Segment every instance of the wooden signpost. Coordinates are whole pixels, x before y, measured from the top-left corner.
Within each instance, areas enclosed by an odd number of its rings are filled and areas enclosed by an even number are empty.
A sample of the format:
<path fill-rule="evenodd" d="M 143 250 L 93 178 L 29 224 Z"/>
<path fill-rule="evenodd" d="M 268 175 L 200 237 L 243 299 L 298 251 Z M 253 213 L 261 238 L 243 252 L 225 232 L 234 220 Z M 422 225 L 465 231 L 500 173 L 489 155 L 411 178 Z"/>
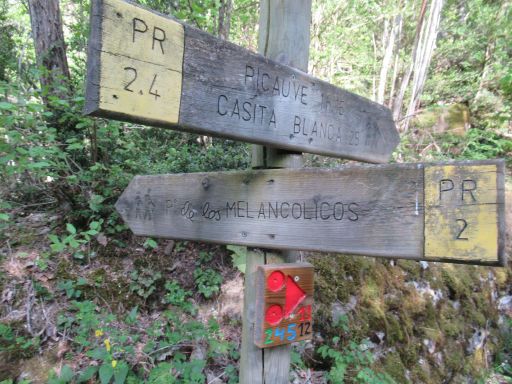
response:
<path fill-rule="evenodd" d="M 286 149 L 378 163 L 386 162 L 400 140 L 388 108 L 314 78 L 296 69 L 280 64 L 170 18 L 121 0 L 93 0 L 88 57 L 88 68 L 85 112 L 94 116 L 105 117 L 229 138 Z"/>
<path fill-rule="evenodd" d="M 402 164 L 371 166 L 350 166 L 337 170 L 307 169 L 289 170 L 271 170 L 144 176 L 136 176 L 117 202 L 116 208 L 135 234 L 156 237 L 195 240 L 269 248 L 335 252 L 386 257 L 444 261 L 491 265 L 502 265 L 504 257 L 504 162 L 499 160 L 436 164 Z"/>
<path fill-rule="evenodd" d="M 135 234 L 155 237 L 203 241 L 284 250 L 309 250 L 394 258 L 490 265 L 505 265 L 504 178 L 504 160 L 489 160 L 431 164 L 401 164 L 374 166 L 349 166 L 336 170 L 308 169 L 281 169 L 147 176 L 136 176 L 118 200 L 115 207 Z M 241 140 L 273 147 L 258 151 L 253 163 L 257 167 L 279 167 L 299 164 L 300 155 L 281 156 L 280 149 L 308 152 L 372 162 L 386 162 L 400 140 L 389 110 L 366 99 L 330 85 L 289 66 L 281 64 L 200 31 L 171 18 L 122 0 L 92 0 L 85 112 L 92 115 Z M 263 265 L 267 257 L 254 258 L 248 264 L 246 284 L 240 379 L 242 383 L 284 383 L 288 381 L 289 351 L 287 343 L 312 338 L 313 267 L 306 263 Z M 294 28 L 304 29 L 310 18 L 310 1 L 304 0 L 275 6 L 263 1 L 265 52 L 277 42 L 268 41 L 271 27 L 286 19 L 289 26 L 295 5 L 300 8 Z M 307 70 L 307 50 L 282 60 L 288 64 L 296 59 L 300 68 Z M 309 33 L 297 39 L 309 42 Z"/>

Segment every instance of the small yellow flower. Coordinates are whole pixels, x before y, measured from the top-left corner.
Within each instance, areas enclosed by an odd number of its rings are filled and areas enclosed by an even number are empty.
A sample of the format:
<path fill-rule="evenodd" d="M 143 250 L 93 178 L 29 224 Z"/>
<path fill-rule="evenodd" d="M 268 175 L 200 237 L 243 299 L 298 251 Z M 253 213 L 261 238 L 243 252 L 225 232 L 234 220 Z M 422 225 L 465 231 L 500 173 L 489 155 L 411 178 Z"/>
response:
<path fill-rule="evenodd" d="M 109 339 L 105 339 L 104 342 L 107 352 L 110 352 L 111 348 L 110 340 Z"/>
<path fill-rule="evenodd" d="M 104 335 L 102 334 L 104 334 L 102 330 L 98 329 L 99 330 L 95 330 L 95 336 L 98 338 L 102 336 Z"/>
<path fill-rule="evenodd" d="M 111 362 L 113 368 L 116 368 L 117 364 L 117 360 L 112 360 L 112 364 Z"/>

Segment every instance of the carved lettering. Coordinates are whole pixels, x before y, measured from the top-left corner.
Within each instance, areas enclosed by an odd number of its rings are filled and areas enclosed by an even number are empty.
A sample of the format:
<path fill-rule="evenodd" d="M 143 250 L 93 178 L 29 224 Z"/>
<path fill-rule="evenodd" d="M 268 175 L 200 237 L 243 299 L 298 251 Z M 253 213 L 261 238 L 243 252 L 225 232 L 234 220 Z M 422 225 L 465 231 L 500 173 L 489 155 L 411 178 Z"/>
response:
<path fill-rule="evenodd" d="M 292 88 L 293 90 L 293 95 L 292 99 L 298 103 L 304 105 L 308 105 L 307 99 L 309 86 L 296 79 L 294 74 L 290 77 L 284 77 L 267 72 L 260 68 L 247 64 L 246 63 L 243 85 L 249 88 L 257 94 L 268 95 L 266 96 L 289 98 Z"/>
<path fill-rule="evenodd" d="M 246 100 L 235 98 L 230 98 L 224 94 L 220 94 L 217 99 L 217 113 L 219 116 L 223 116 L 247 122 L 252 121 L 252 123 L 269 127 L 272 125 L 275 127 L 277 123 L 276 113 L 274 109 L 270 108 L 265 105 L 259 104 L 251 100 Z"/>
<path fill-rule="evenodd" d="M 153 32 L 152 48 L 154 51 L 155 43 L 156 42 L 158 42 L 161 50 L 162 54 L 164 54 L 163 41 L 167 40 L 166 39 L 166 34 L 164 30 L 160 28 L 156 27 L 154 27 Z"/>
<path fill-rule="evenodd" d="M 464 201 L 464 199 L 465 193 L 469 193 L 473 202 L 477 201 L 473 193 L 477 188 L 477 184 L 475 180 L 470 179 L 466 179 L 462 181 L 461 189 L 462 201 Z"/>
<path fill-rule="evenodd" d="M 454 189 L 454 184 L 452 180 L 450 179 L 443 179 L 439 181 L 439 199 L 441 202 L 442 198 L 442 194 L 446 192 L 451 191 Z"/>
<path fill-rule="evenodd" d="M 143 33 L 147 32 L 148 28 L 147 24 L 141 19 L 137 18 L 133 18 L 132 23 L 132 41 L 134 44 L 136 33 L 138 32 L 143 34 Z M 140 27 L 143 27 L 143 29 L 140 29 Z"/>

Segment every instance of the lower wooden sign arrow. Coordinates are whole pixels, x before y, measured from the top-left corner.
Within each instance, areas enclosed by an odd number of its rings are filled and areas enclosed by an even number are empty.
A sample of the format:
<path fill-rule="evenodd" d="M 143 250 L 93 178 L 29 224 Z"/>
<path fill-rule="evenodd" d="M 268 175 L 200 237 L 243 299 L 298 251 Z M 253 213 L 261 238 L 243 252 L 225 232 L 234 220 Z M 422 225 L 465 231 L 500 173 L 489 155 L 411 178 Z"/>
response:
<path fill-rule="evenodd" d="M 338 170 L 298 169 L 137 176 L 133 179 L 116 204 L 117 210 L 135 234 L 155 237 L 191 240 L 269 248 L 308 250 L 345 253 L 361 255 L 492 265 L 505 265 L 504 176 L 504 160 L 488 160 L 432 164 L 400 164 L 373 166 L 348 166 Z"/>

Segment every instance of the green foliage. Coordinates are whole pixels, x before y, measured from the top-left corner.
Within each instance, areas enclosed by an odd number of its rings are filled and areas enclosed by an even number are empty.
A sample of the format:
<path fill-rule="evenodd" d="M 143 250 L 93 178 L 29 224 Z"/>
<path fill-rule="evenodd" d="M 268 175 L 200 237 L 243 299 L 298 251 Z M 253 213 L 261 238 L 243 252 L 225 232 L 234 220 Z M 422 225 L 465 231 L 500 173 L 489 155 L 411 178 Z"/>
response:
<path fill-rule="evenodd" d="M 500 136 L 495 132 L 478 129 L 472 129 L 467 132 L 465 148 L 462 153 L 462 156 L 467 159 L 473 159 L 477 160 L 502 157 L 500 158 L 505 158 L 511 161 L 512 157 L 512 140 Z"/>
<path fill-rule="evenodd" d="M 30 357 L 36 352 L 40 345 L 40 341 L 39 337 L 31 337 L 24 334 L 9 325 L 0 323 L 0 352 L 4 352 L 11 356 L 16 356 L 24 358 Z"/>
<path fill-rule="evenodd" d="M 370 383 L 374 384 L 381 383 L 394 383 L 393 379 L 384 374 L 373 371 L 371 367 L 374 360 L 372 355 L 369 351 L 365 342 L 359 344 L 351 340 L 348 344 L 341 347 L 341 351 L 328 346 L 327 344 L 321 346 L 316 350 L 322 358 L 331 360 L 333 364 L 328 374 L 328 378 L 331 383 L 343 383 L 350 370 L 356 382 L 361 383 Z M 337 336 L 333 340 L 333 344 L 337 345 L 340 340 Z"/>
<path fill-rule="evenodd" d="M 209 298 L 220 291 L 220 286 L 223 280 L 221 275 L 216 271 L 210 268 L 202 269 L 204 268 L 196 268 L 194 271 L 194 278 L 197 290 L 206 298 Z"/>
<path fill-rule="evenodd" d="M 142 298 L 146 299 L 155 291 L 157 287 L 157 283 L 162 277 L 161 273 L 153 270 L 154 269 L 147 267 L 149 268 L 141 268 L 133 271 L 130 275 L 131 282 L 130 283 L 130 291 L 135 293 Z"/>
<path fill-rule="evenodd" d="M 183 289 L 178 282 L 174 281 L 168 281 L 165 285 L 166 293 L 164 297 L 164 302 L 173 306 L 180 308 L 186 312 L 194 314 L 194 305 L 188 300 L 192 295 L 192 293 Z"/>
<path fill-rule="evenodd" d="M 245 273 L 247 260 L 247 247 L 234 245 L 227 245 L 227 247 L 226 248 L 232 252 L 231 256 L 232 260 L 234 266 L 237 267 L 240 272 Z"/>
<path fill-rule="evenodd" d="M 15 53 L 15 41 L 13 36 L 18 32 L 14 24 L 9 22 L 8 15 L 8 4 L 7 0 L 0 0 L 0 48 L 0 81 L 7 81 L 9 74 L 14 71 L 16 66 Z"/>
<path fill-rule="evenodd" d="M 94 236 L 98 235 L 102 224 L 102 219 L 99 221 L 92 221 L 89 225 L 88 230 L 78 232 L 74 225 L 70 223 L 66 224 L 67 235 L 59 237 L 57 235 L 51 234 L 48 236 L 51 242 L 50 246 L 53 252 L 58 253 L 69 251 L 75 259 L 84 260 L 86 256 L 90 258 L 95 256 L 95 252 L 91 252 L 90 243 Z"/>
<path fill-rule="evenodd" d="M 462 102 L 469 105 L 472 115 L 472 124 L 477 127 L 496 128 L 503 128 L 510 119 L 511 100 L 502 99 L 502 96 L 509 97 L 509 76 L 511 72 L 511 54 L 505 47 L 509 46 L 512 37 L 509 26 L 512 21 L 512 11 L 500 2 L 473 0 L 464 5 L 455 0 L 450 0 L 446 4 L 442 19 L 442 33 L 438 40 L 433 62 L 433 68 L 425 86 L 424 100 L 427 104 Z"/>
<path fill-rule="evenodd" d="M 483 129 L 473 128 L 468 130 L 464 136 L 453 135 L 448 133 L 436 136 L 436 141 L 439 143 L 440 151 L 434 154 L 434 158 L 444 160 L 449 159 L 480 160 L 494 158 L 505 158 L 510 166 L 512 157 L 512 140 L 504 137 L 496 132 Z"/>
<path fill-rule="evenodd" d="M 80 287 L 87 285 L 87 280 L 80 277 L 77 281 L 69 280 L 62 280 L 58 281 L 57 286 L 58 290 L 64 291 L 68 299 L 77 299 L 77 300 L 81 297 L 82 293 Z"/>
<path fill-rule="evenodd" d="M 191 345 L 207 345 L 211 356 L 221 356 L 228 359 L 232 355 L 234 346 L 224 340 L 217 323 L 212 320 L 206 325 L 193 319 L 186 319 L 174 311 L 165 312 L 162 320 L 156 320 L 141 327 L 136 327 L 137 307 L 131 310 L 126 320 L 131 326 L 120 329 L 117 317 L 104 311 L 100 311 L 93 302 L 87 301 L 80 302 L 74 301 L 70 311 L 61 314 L 59 322 L 60 330 L 71 336 L 74 350 L 97 363 L 75 372 L 66 371 L 64 377 L 53 375 L 52 382 L 61 383 L 74 381 L 85 382 L 95 378 L 102 383 L 121 383 L 143 380 L 142 372 L 136 371 L 130 361 L 135 352 L 135 346 L 139 341 L 143 341 L 144 355 L 148 357 L 147 364 L 150 368 L 147 380 L 151 382 L 177 382 L 203 383 L 205 379 L 203 372 L 207 360 L 190 360 L 182 348 L 187 348 Z M 184 302 L 177 298 L 176 292 L 180 291 L 175 284 L 171 284 L 169 291 L 174 293 L 173 300 L 183 306 Z M 233 378 L 232 383 L 236 382 L 236 370 L 231 369 L 229 377 Z M 182 300 L 189 295 L 181 291 Z"/>
<path fill-rule="evenodd" d="M 512 383 L 512 319 L 508 317 L 505 321 L 504 331 L 501 338 L 501 344 L 496 357 L 495 366 L 494 370 L 498 373 L 505 376 Z"/>
<path fill-rule="evenodd" d="M 158 246 L 157 242 L 154 240 L 150 238 L 149 238 L 147 239 L 146 239 L 143 246 L 147 249 L 156 249 Z"/>
<path fill-rule="evenodd" d="M 213 258 L 213 254 L 204 251 L 200 251 L 196 269 L 195 269 L 193 274 L 196 287 L 198 292 L 204 296 L 204 298 L 211 298 L 212 296 L 220 291 L 220 286 L 223 280 L 222 275 L 214 269 L 210 268 L 205 268 L 204 265 L 210 265 Z"/>
<path fill-rule="evenodd" d="M 61 368 L 60 373 L 58 376 L 54 373 L 52 375 L 51 374 L 47 384 L 66 384 L 71 382 L 73 378 L 74 374 L 73 370 L 72 369 L 69 365 L 65 365 Z"/>

